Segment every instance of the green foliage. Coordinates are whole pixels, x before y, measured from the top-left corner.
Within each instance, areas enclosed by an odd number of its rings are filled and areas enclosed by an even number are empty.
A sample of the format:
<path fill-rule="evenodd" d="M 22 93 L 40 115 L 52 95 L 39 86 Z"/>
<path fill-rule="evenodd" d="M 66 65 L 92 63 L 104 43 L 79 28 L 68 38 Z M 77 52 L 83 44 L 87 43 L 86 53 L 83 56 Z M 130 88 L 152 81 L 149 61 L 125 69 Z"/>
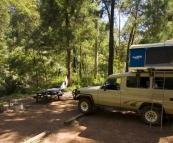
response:
<path fill-rule="evenodd" d="M 1 0 L 0 3 L 0 41 L 1 39 L 4 35 L 3 35 L 5 31 L 6 30 L 10 20 L 10 14 L 9 13 L 10 5 L 8 0 Z"/>
<path fill-rule="evenodd" d="M 79 86 L 77 86 L 73 84 L 73 85 L 64 89 L 64 92 L 72 92 L 74 89 L 79 88 L 81 87 Z"/>
<path fill-rule="evenodd" d="M 100 21 L 99 15 L 107 8 L 103 6 L 100 13 L 99 1 L 77 0 L 28 1 L 26 0 L 0 0 L 0 53 L 1 59 L 0 64 L 1 68 L 0 73 L 0 96 L 7 94 L 12 94 L 16 96 L 19 94 L 31 93 L 36 90 L 60 87 L 62 83 L 65 79 L 66 75 L 71 76 L 72 81 L 72 85 L 67 87 L 66 91 L 70 91 L 76 88 L 88 85 L 90 86 L 102 84 L 107 76 L 108 70 L 109 44 L 109 35 L 108 28 L 110 25 L 104 22 Z M 115 26 L 114 41 L 114 48 L 115 52 L 114 61 L 114 74 L 123 71 L 127 62 L 128 50 L 129 45 L 135 43 L 148 43 L 164 41 L 173 38 L 173 29 L 171 17 L 173 12 L 172 4 L 172 0 L 162 0 L 158 2 L 157 0 L 143 2 L 143 0 L 124 0 L 120 3 L 116 0 L 116 12 L 120 7 L 121 14 L 126 16 L 127 20 L 119 34 L 119 29 Z M 98 43 L 98 65 L 97 78 L 94 77 L 95 57 L 95 50 L 96 38 Z M 109 6 L 110 6 L 110 1 L 103 1 Z M 58 75 L 59 68 L 62 72 Z M 120 37 L 120 46 L 119 43 L 119 35 Z M 120 71 L 118 68 L 120 63 Z"/>
<path fill-rule="evenodd" d="M 97 85 L 98 86 L 102 84 L 105 79 L 105 77 L 108 77 L 106 76 L 105 76 L 101 75 L 103 76 L 98 75 L 98 79 L 94 79 L 94 77 L 92 73 L 85 74 L 81 79 L 77 73 L 74 74 L 73 75 L 73 86 L 71 87 L 75 86 L 73 87 L 79 88 L 80 87 L 93 86 Z M 69 86 L 68 88 L 70 88 Z"/>
<path fill-rule="evenodd" d="M 153 1 L 147 3 L 143 5 L 143 8 L 145 8 L 144 15 L 145 20 L 144 21 L 143 25 L 143 29 L 146 29 L 141 31 L 140 31 L 143 36 L 142 41 L 141 39 L 140 43 L 154 43 L 167 40 L 171 38 L 170 37 L 166 35 L 170 32 L 167 31 L 168 19 L 166 16 L 167 15 L 166 12 L 167 10 L 170 11 L 166 8 L 168 8 L 168 1 L 170 0 L 160 0 L 158 4 L 158 2 L 157 0 L 153 0 Z"/>

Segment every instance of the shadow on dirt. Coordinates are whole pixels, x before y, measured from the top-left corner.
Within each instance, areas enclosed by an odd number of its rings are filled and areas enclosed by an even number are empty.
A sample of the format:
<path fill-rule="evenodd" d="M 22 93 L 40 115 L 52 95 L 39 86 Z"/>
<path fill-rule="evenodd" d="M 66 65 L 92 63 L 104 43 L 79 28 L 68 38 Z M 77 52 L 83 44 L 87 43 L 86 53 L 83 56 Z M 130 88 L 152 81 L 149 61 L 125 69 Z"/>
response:
<path fill-rule="evenodd" d="M 104 110 L 95 110 L 91 115 L 83 117 L 84 118 L 79 119 L 79 123 L 82 127 L 83 126 L 87 128 L 79 134 L 79 137 L 89 138 L 100 142 L 104 142 L 115 143 L 115 142 L 122 143 L 152 143 L 158 143 L 160 138 L 163 137 L 171 136 L 173 133 L 173 123 L 171 119 L 169 122 L 165 119 L 161 130 L 161 126 L 151 126 L 143 124 L 141 120 L 140 121 L 140 116 L 135 113 L 131 112 L 125 112 L 127 111 L 122 112 L 118 111 L 113 111 L 115 112 Z"/>

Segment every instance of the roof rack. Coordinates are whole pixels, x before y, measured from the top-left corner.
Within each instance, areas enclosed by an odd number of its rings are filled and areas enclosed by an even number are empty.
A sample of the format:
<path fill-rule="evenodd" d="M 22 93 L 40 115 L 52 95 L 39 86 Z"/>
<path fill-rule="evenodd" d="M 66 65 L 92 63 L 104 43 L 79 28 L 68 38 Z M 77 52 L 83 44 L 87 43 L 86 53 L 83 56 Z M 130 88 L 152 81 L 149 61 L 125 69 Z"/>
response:
<path fill-rule="evenodd" d="M 140 77 L 140 74 L 143 73 L 149 73 L 149 76 L 154 76 L 155 73 L 158 72 L 156 73 L 161 72 L 165 72 L 163 73 L 169 72 L 173 72 L 173 68 L 171 69 L 163 69 L 165 68 L 161 69 L 156 69 L 152 67 L 148 67 L 150 68 L 145 69 L 147 68 L 143 69 L 139 68 L 140 69 L 134 68 L 134 70 L 129 71 L 131 72 L 135 72 L 137 77 Z"/>
<path fill-rule="evenodd" d="M 129 71 L 152 71 L 150 70 L 155 71 L 173 71 L 173 67 L 167 67 L 169 66 L 165 67 L 129 67 Z"/>

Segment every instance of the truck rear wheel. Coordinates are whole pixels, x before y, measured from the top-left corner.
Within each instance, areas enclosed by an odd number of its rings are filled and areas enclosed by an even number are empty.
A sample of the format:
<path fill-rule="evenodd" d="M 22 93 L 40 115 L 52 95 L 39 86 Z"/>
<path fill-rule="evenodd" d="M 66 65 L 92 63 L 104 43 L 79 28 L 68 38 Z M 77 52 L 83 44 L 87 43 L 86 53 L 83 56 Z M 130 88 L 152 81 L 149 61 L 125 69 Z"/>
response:
<path fill-rule="evenodd" d="M 151 108 L 151 106 L 147 106 L 145 107 L 141 110 L 141 114 L 140 115 L 141 119 L 144 123 L 154 125 L 161 124 L 161 110 L 155 107 Z"/>
<path fill-rule="evenodd" d="M 79 100 L 78 107 L 79 109 L 82 113 L 87 114 L 91 113 L 93 108 L 93 105 L 90 99 L 86 98 L 82 98 Z"/>

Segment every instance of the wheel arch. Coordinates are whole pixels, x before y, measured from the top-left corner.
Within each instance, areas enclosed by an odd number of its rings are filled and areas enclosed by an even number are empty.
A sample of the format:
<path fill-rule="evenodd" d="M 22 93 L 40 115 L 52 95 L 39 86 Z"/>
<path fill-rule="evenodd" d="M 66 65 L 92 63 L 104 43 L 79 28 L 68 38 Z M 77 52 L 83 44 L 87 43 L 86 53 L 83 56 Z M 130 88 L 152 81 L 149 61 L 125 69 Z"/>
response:
<path fill-rule="evenodd" d="M 85 98 L 89 99 L 92 103 L 93 105 L 94 103 L 94 101 L 91 94 L 82 94 L 78 96 L 77 95 L 76 100 L 80 100 L 81 98 Z"/>
<path fill-rule="evenodd" d="M 151 106 L 159 108 L 162 108 L 162 105 L 157 103 L 152 103 L 154 104 L 145 102 L 144 104 L 143 102 L 139 108 L 139 110 L 141 110 L 145 107 L 147 106 Z M 164 112 L 164 107 L 163 110 Z"/>

